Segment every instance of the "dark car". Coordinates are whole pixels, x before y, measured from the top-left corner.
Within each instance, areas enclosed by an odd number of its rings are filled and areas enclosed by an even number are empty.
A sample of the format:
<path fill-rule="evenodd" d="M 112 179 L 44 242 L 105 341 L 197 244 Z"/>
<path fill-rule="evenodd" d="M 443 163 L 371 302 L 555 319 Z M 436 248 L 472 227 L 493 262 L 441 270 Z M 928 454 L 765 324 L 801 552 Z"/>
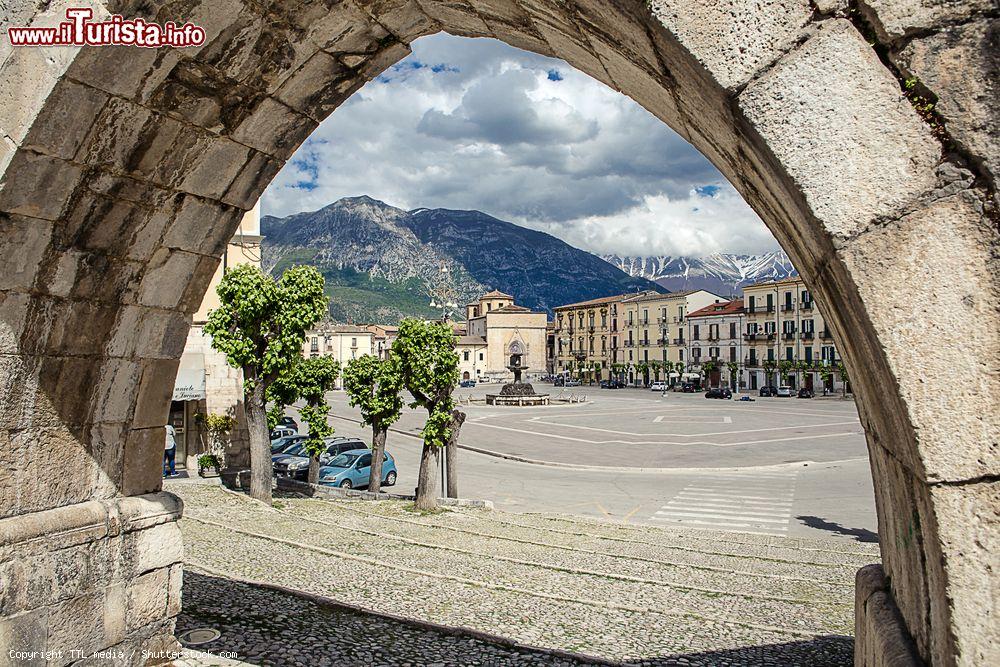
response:
<path fill-rule="evenodd" d="M 286 415 L 281 418 L 277 423 L 277 427 L 285 427 L 293 429 L 297 431 L 298 429 L 298 425 L 294 419 Z"/>
<path fill-rule="evenodd" d="M 759 396 L 764 397 L 773 397 L 777 395 L 777 387 L 770 385 L 763 386 L 759 388 Z"/>
<path fill-rule="evenodd" d="M 289 477 L 305 481 L 308 477 L 309 457 L 305 449 L 304 439 L 287 448 L 282 452 L 272 457 L 274 475 L 278 477 Z M 326 447 L 320 455 L 320 463 L 324 465 L 328 461 L 344 452 L 368 447 L 364 442 L 355 438 L 337 437 L 324 440 Z"/>
<path fill-rule="evenodd" d="M 565 382 L 565 378 L 562 376 L 558 376 L 554 379 L 553 384 L 555 387 L 559 387 L 564 386 Z"/>
<path fill-rule="evenodd" d="M 730 389 L 726 387 L 715 387 L 709 389 L 705 394 L 705 398 L 720 399 L 730 399 L 733 397 Z"/>
<path fill-rule="evenodd" d="M 683 393 L 696 393 L 697 389 L 695 385 L 691 383 L 682 383 L 680 391 Z"/>
<path fill-rule="evenodd" d="M 473 387 L 477 386 L 475 380 L 468 379 L 466 380 L 462 380 L 460 383 L 460 387 L 466 388 L 469 387 Z"/>
<path fill-rule="evenodd" d="M 624 384 L 618 381 L 619 380 L 610 379 L 608 380 L 602 380 L 599 384 L 600 388 L 609 389 L 619 389 L 624 387 Z"/>
<path fill-rule="evenodd" d="M 798 392 L 798 398 L 813 398 L 814 394 L 813 391 L 807 388 L 801 388 Z"/>
<path fill-rule="evenodd" d="M 272 456 L 280 453 L 294 445 L 306 439 L 307 436 L 303 435 L 292 435 L 279 438 L 271 442 L 271 450 Z"/>

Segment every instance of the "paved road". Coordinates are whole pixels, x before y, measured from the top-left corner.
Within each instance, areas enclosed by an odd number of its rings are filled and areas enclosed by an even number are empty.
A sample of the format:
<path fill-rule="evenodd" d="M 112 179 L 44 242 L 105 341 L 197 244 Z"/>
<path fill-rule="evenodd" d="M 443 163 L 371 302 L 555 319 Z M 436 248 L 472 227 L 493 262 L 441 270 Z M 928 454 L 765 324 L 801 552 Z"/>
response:
<path fill-rule="evenodd" d="M 563 425 L 550 429 L 559 436 L 581 430 L 552 416 L 580 409 L 579 415 L 606 430 L 637 432 L 683 428 L 692 437 L 682 445 L 614 442 L 601 444 L 601 456 L 577 456 L 572 462 L 611 466 L 617 469 L 577 469 L 527 464 L 461 450 L 460 489 L 462 496 L 489 499 L 500 509 L 521 512 L 554 512 L 648 525 L 678 525 L 708 529 L 869 542 L 877 539 L 872 483 L 862 434 L 853 403 L 834 400 L 765 399 L 746 406 L 725 402 L 710 402 L 700 396 L 670 394 L 666 399 L 637 392 L 615 392 L 611 397 L 588 391 L 594 403 L 547 409 L 545 421 Z M 462 432 L 461 442 L 492 450 L 521 451 L 533 459 L 556 460 L 569 457 L 563 441 L 498 429 L 479 429 L 467 425 Z M 396 491 L 410 493 L 416 485 L 420 439 L 395 432 L 389 434 L 388 445 L 400 468 Z M 720 447 L 705 443 L 708 437 L 731 444 L 746 436 L 734 432 L 751 428 L 781 428 L 785 432 L 754 444 Z M 629 456 L 639 449 L 653 462 L 673 462 L 673 469 L 650 472 L 618 469 L 632 462 Z M 338 434 L 369 436 L 353 419 L 332 419 Z M 538 411 L 513 409 L 509 418 L 491 417 L 497 426 L 540 416 Z M 398 426 L 414 434 L 423 422 L 421 412 L 406 414 Z M 330 395 L 336 415 L 353 415 L 341 392 Z M 474 405 L 467 408 L 471 420 L 499 410 Z M 845 433 L 829 437 L 801 437 L 813 433 L 820 434 Z M 670 414 L 671 423 L 654 417 Z M 662 431 L 643 440 L 663 438 Z M 728 415 L 731 423 L 714 424 Z M 599 447 L 575 442 L 573 447 Z M 833 427 L 815 425 L 844 422 Z"/>

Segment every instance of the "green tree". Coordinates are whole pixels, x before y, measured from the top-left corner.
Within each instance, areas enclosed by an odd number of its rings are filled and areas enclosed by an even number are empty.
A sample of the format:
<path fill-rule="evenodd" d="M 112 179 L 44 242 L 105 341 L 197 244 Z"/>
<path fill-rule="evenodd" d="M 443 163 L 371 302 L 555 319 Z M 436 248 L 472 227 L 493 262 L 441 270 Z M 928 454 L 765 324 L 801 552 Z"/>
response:
<path fill-rule="evenodd" d="M 824 391 L 829 384 L 832 387 L 832 380 L 834 376 L 834 372 L 832 367 L 828 365 L 821 365 L 819 372 L 820 376 L 824 385 Z M 824 393 L 825 396 L 825 390 Z"/>
<path fill-rule="evenodd" d="M 652 370 L 654 378 L 654 381 L 659 382 L 661 367 L 662 362 L 655 360 L 649 361 L 649 365 Z"/>
<path fill-rule="evenodd" d="M 643 379 L 643 385 L 648 384 L 649 363 L 645 362 L 638 362 L 635 367 L 637 374 L 642 375 Z"/>
<path fill-rule="evenodd" d="M 300 360 L 287 375 L 296 386 L 299 398 L 307 403 L 299 411 L 308 428 L 304 447 L 309 456 L 308 482 L 315 485 L 319 480 L 320 456 L 325 448 L 324 440 L 335 432 L 328 418 L 330 407 L 326 400 L 325 394 L 333 389 L 341 369 L 339 362 L 327 355 Z"/>
<path fill-rule="evenodd" d="M 777 365 L 781 380 L 782 385 L 788 385 L 789 376 L 795 365 L 793 361 L 785 359 L 779 361 Z"/>
<path fill-rule="evenodd" d="M 842 383 L 842 389 L 844 398 L 846 398 L 846 393 L 847 385 L 849 381 L 848 371 L 845 365 L 842 361 L 838 361 L 836 366 L 838 371 L 839 377 Z"/>
<path fill-rule="evenodd" d="M 728 369 L 730 380 L 737 393 L 739 393 L 739 378 L 738 376 L 740 364 L 735 361 L 729 361 L 726 365 Z"/>
<path fill-rule="evenodd" d="M 801 378 L 799 384 L 799 388 L 804 388 L 806 385 L 806 377 L 812 366 L 811 362 L 805 360 L 801 360 L 796 363 L 796 367 L 800 374 Z"/>
<path fill-rule="evenodd" d="M 602 368 L 602 363 L 598 361 L 594 363 L 594 375 L 599 382 L 601 378 Z M 593 378 L 591 383 L 593 385 Z"/>
<path fill-rule="evenodd" d="M 403 405 L 403 400 L 401 395 L 402 381 L 397 358 L 393 356 L 383 360 L 371 355 L 364 355 L 350 361 L 344 371 L 344 387 L 348 395 L 351 407 L 360 407 L 363 424 L 372 427 L 372 462 L 370 480 L 368 490 L 378 493 L 381 487 L 385 444 L 389 427 L 400 418 Z"/>
<path fill-rule="evenodd" d="M 204 329 L 212 336 L 212 347 L 225 354 L 230 365 L 242 369 L 245 406 L 250 443 L 251 474 L 250 497 L 270 504 L 272 471 L 266 410 L 266 395 L 269 386 L 301 357 L 305 332 L 319 320 L 328 308 L 323 278 L 315 268 L 300 266 L 290 268 L 277 281 L 254 265 L 240 264 L 226 272 L 217 289 L 221 305 L 210 313 Z"/>
<path fill-rule="evenodd" d="M 765 373 L 765 383 L 769 386 L 773 380 L 773 375 L 777 367 L 776 362 L 772 359 L 766 359 L 761 362 L 761 366 Z"/>
<path fill-rule="evenodd" d="M 420 510 L 436 508 L 434 469 L 441 448 L 447 448 L 448 468 L 447 491 L 448 497 L 457 497 L 457 438 L 466 414 L 454 408 L 453 392 L 459 377 L 459 358 L 455 351 L 455 338 L 452 328 L 443 322 L 426 322 L 414 319 L 404 319 L 400 325 L 398 335 L 392 346 L 392 354 L 398 361 L 402 384 L 415 399 L 410 407 L 423 407 L 429 414 L 422 430 L 423 443 L 415 505 Z"/>
<path fill-rule="evenodd" d="M 709 360 L 702 363 L 701 368 L 703 376 L 709 388 L 711 386 L 711 374 L 715 372 L 719 367 L 718 362 Z"/>

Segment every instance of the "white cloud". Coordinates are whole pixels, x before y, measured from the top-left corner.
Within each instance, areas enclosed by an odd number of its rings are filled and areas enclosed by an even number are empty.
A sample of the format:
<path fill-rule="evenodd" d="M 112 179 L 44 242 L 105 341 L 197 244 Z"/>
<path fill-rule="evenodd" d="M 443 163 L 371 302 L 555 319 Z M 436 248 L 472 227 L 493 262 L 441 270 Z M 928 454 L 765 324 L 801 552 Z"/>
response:
<path fill-rule="evenodd" d="M 281 216 L 322 207 L 342 197 L 367 194 L 402 208 L 433 207 L 481 210 L 492 215 L 550 233 L 586 250 L 627 254 L 705 254 L 717 251 L 761 251 L 777 247 L 769 232 L 723 177 L 700 153 L 636 103 L 562 62 L 515 49 L 496 41 L 437 35 L 415 41 L 412 55 L 363 88 L 322 123 L 275 179 L 264 195 L 263 212 Z M 718 189 L 713 197 L 698 196 L 695 189 L 713 185 Z"/>

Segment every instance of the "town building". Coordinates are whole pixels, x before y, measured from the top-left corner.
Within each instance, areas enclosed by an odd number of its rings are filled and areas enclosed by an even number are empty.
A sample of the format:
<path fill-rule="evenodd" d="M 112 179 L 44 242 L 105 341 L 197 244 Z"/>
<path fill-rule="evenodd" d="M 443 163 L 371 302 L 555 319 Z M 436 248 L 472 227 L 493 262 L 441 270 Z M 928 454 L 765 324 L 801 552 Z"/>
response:
<path fill-rule="evenodd" d="M 717 387 L 726 384 L 734 391 L 746 386 L 742 373 L 744 353 L 744 339 L 745 315 L 742 299 L 719 301 L 689 313 L 686 318 L 688 359 L 686 373 L 699 375 L 708 387 Z"/>
<path fill-rule="evenodd" d="M 220 305 L 216 290 L 227 269 L 238 264 L 252 264 L 259 267 L 261 259 L 260 213 L 259 204 L 244 214 L 237 231 L 230 241 L 198 309 L 194 314 L 178 367 L 168 419 L 175 431 L 177 464 L 191 470 L 197 469 L 197 457 L 209 449 L 208 435 L 201 426 L 199 416 L 207 414 L 227 415 L 236 419 L 236 427 L 230 435 L 226 448 L 226 465 L 237 467 L 249 465 L 248 455 L 249 443 L 245 420 L 242 370 L 229 365 L 225 355 L 212 348 L 211 337 L 203 330 L 210 312 Z"/>
<path fill-rule="evenodd" d="M 376 346 L 376 333 L 368 326 L 334 324 L 325 320 L 307 332 L 303 345 L 303 357 L 310 358 L 325 356 L 333 357 L 344 367 L 352 360 L 364 355 L 377 355 L 379 351 Z M 338 377 L 335 385 L 336 390 L 342 388 L 342 378 Z"/>
<path fill-rule="evenodd" d="M 598 381 L 612 377 L 612 366 L 623 363 L 624 351 L 617 347 L 624 300 L 645 294 L 645 292 L 614 295 L 555 307 L 553 335 L 554 353 L 553 374 L 583 375 L 584 379 Z"/>
<path fill-rule="evenodd" d="M 752 390 L 764 385 L 778 385 L 786 382 L 793 389 L 803 387 L 817 391 L 835 392 L 846 389 L 838 373 L 834 372 L 823 381 L 824 369 L 835 369 L 842 360 L 834 342 L 832 333 L 827 327 L 814 299 L 799 277 L 776 281 L 759 283 L 745 287 L 743 301 L 746 314 L 744 335 L 746 352 L 743 362 L 747 372 L 748 388 Z"/>
<path fill-rule="evenodd" d="M 515 304 L 513 296 L 495 290 L 485 294 L 477 301 L 466 306 L 467 321 L 465 329 L 456 331 L 456 348 L 459 353 L 461 367 L 460 378 L 464 380 L 491 380 L 504 381 L 514 378 L 508 367 L 512 350 L 520 350 L 524 352 L 523 363 L 527 368 L 528 377 L 546 374 L 546 313 L 529 309 Z"/>
<path fill-rule="evenodd" d="M 399 326 L 371 324 L 363 326 L 373 334 L 373 352 L 379 359 L 387 359 L 389 355 L 392 345 L 398 335 Z"/>

